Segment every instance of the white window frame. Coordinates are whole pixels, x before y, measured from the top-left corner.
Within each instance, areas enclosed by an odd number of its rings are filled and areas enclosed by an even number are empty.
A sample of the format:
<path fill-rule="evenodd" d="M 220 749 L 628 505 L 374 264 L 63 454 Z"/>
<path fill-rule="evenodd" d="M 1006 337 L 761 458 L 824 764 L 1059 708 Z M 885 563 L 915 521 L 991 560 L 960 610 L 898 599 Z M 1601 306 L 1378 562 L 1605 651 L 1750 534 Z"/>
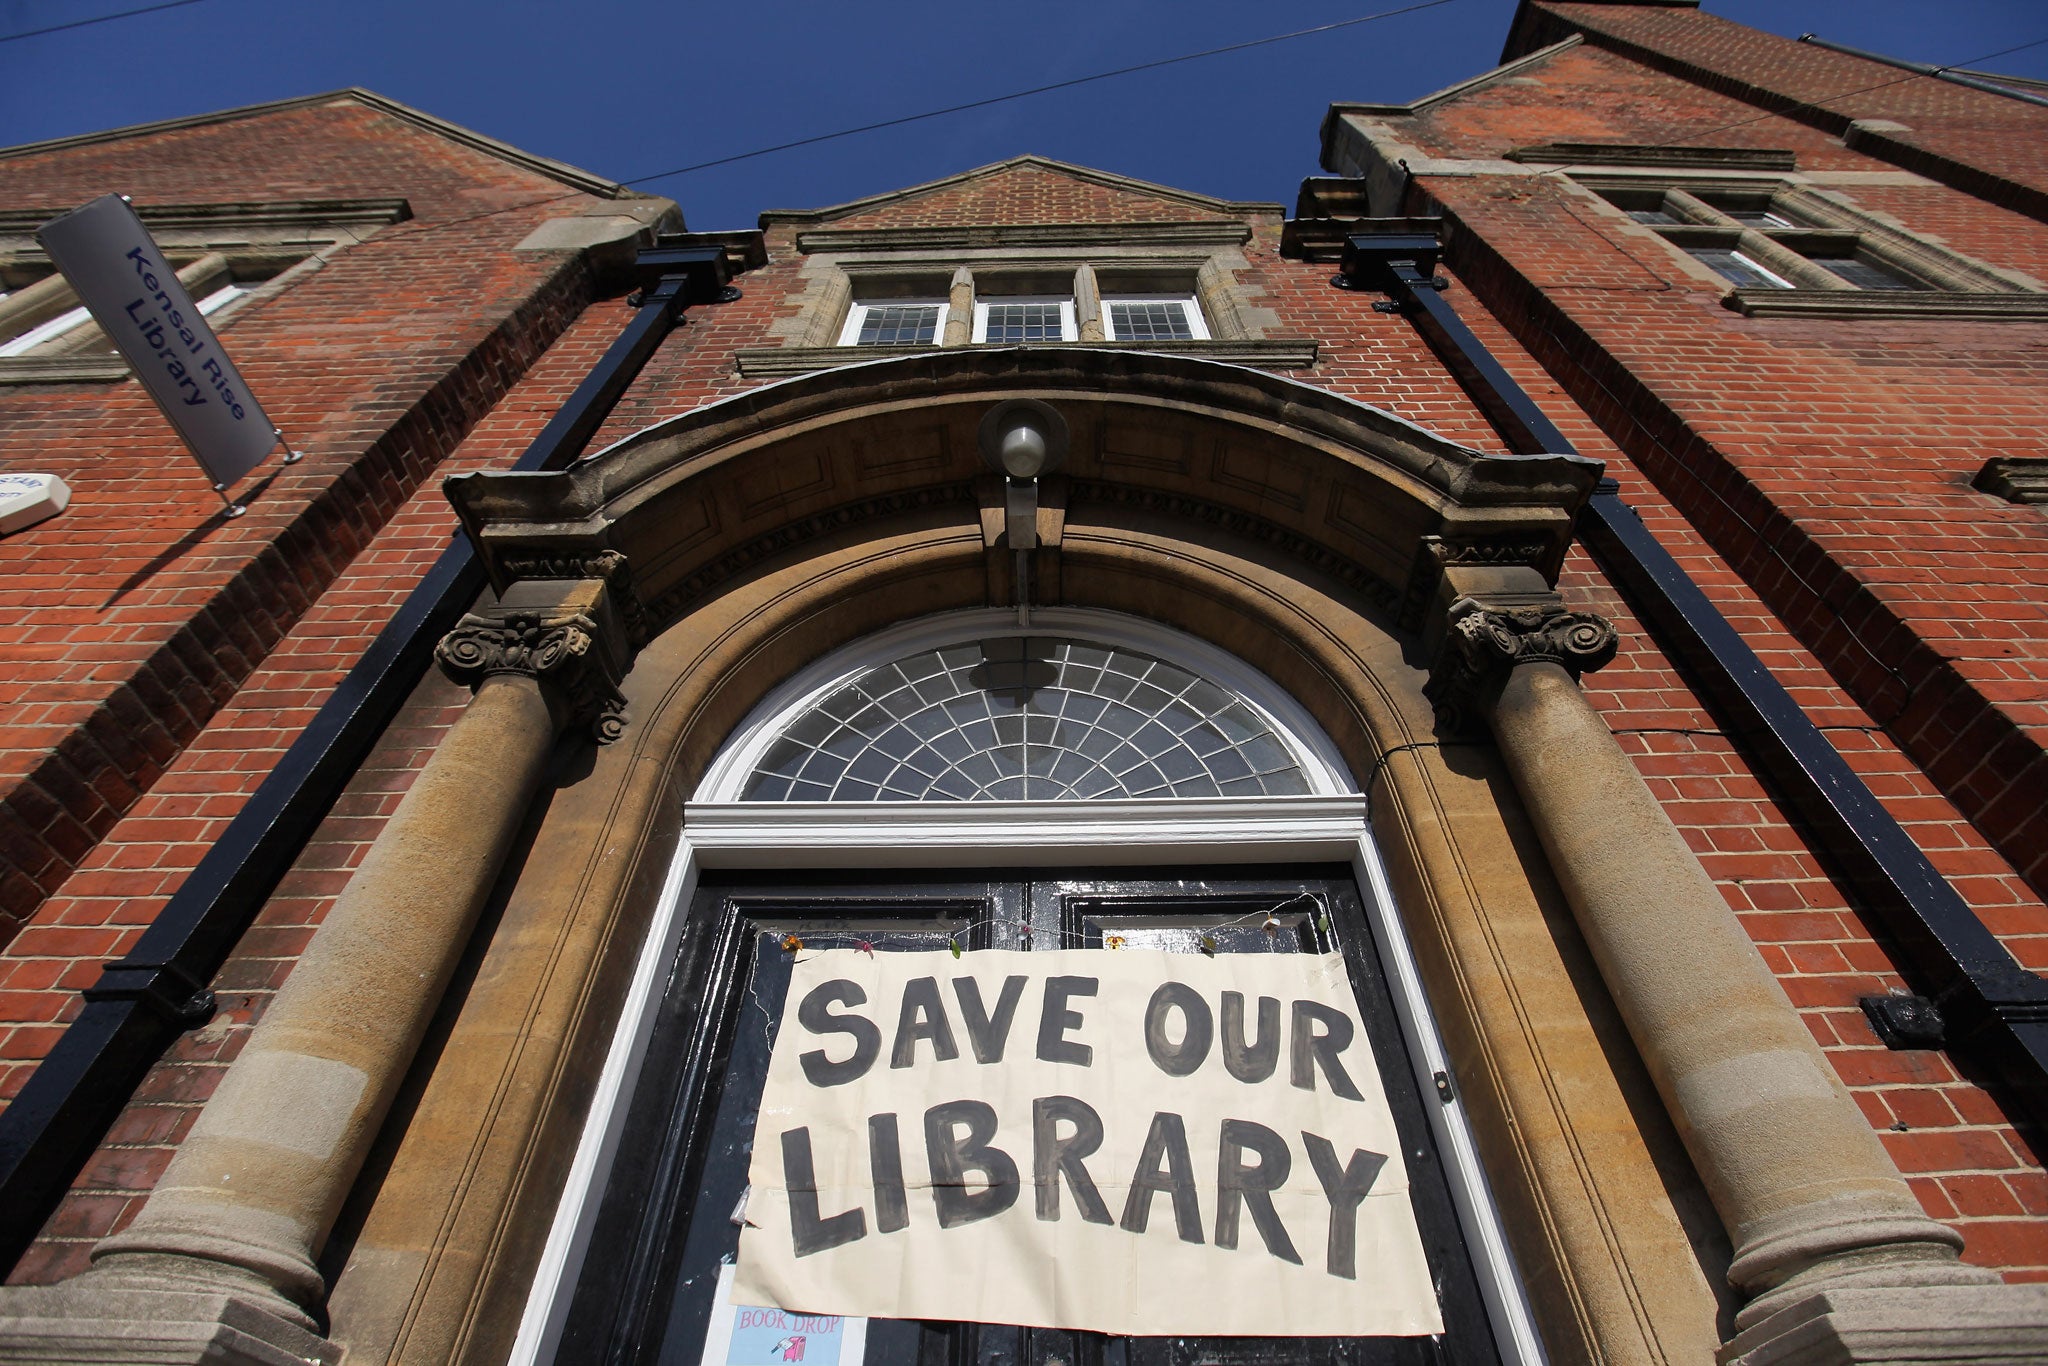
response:
<path fill-rule="evenodd" d="M 91 320 L 90 312 L 83 305 L 77 305 L 29 327 L 15 336 L 0 338 L 0 358 L 8 358 L 30 354 L 40 347 L 70 333 Z"/>
<path fill-rule="evenodd" d="M 848 347 L 858 347 L 860 334 L 869 310 L 874 307 L 929 306 L 937 308 L 936 319 L 932 340 L 928 343 L 877 343 L 873 345 L 925 345 L 938 346 L 942 341 L 950 313 L 950 303 L 944 298 L 903 298 L 899 299 L 876 299 L 869 301 L 856 301 L 850 307 L 837 344 Z"/>
<path fill-rule="evenodd" d="M 1794 283 L 1754 258 L 1751 254 L 1737 247 L 1721 248 L 1699 248 L 1699 250 L 1726 250 L 1751 270 L 1772 283 L 1767 288 L 1795 289 Z M 1694 248 L 1683 248 L 1709 270 L 1714 270 L 1712 263 L 1694 253 Z M 1729 280 L 1717 270 L 1713 272 L 1728 283 L 1731 288 L 1757 288 L 1752 285 L 1744 285 Z"/>
<path fill-rule="evenodd" d="M 27 329 L 14 336 L 0 339 L 0 358 L 31 356 L 45 346 L 69 335 L 93 320 L 89 310 L 80 304 Z M 227 279 L 194 301 L 199 313 L 209 317 L 252 291 L 252 287 Z"/>
<path fill-rule="evenodd" d="M 1059 306 L 1061 334 L 1059 340 L 1071 342 L 1079 339 L 1074 299 L 1064 296 L 1010 296 L 977 297 L 975 301 L 971 340 L 974 344 L 985 344 L 990 307 L 1017 304 L 1055 304 Z M 1032 343 L 1005 343 L 1010 344 L 1036 344 Z"/>
<path fill-rule="evenodd" d="M 1206 341 L 1211 339 L 1198 298 L 1189 294 L 1140 295 L 1117 294 L 1103 296 L 1100 306 L 1105 338 L 1112 341 L 1133 340 L 1117 336 L 1114 325 L 1112 305 L 1164 303 L 1180 306 L 1188 322 L 1191 334 L 1190 340 Z"/>
<path fill-rule="evenodd" d="M 0 310 L 0 386 L 22 383 L 113 380 L 128 374 L 128 364 L 61 274 L 52 269 L 31 284 L 0 298 L 14 300 L 16 307 Z M 192 296 L 199 312 L 223 329 L 249 300 L 274 294 L 305 271 L 318 265 L 317 253 L 290 246 L 234 246 L 194 253 L 188 248 L 173 248 L 169 254 L 176 265 L 177 278 Z"/>
<path fill-rule="evenodd" d="M 2030 276 L 1966 256 L 1799 177 L 1756 177 L 1662 172 L 1653 175 L 1585 174 L 1571 177 L 1593 197 L 1695 259 L 1702 245 L 1734 250 L 1772 283 L 1739 286 L 1701 262 L 1725 288 L 1724 302 L 1737 312 L 1754 317 L 1924 317 L 2040 319 L 2048 316 L 2048 293 Z M 1840 274 L 1833 262 L 1858 258 L 1905 283 L 1905 288 L 1871 288 Z M 1775 224 L 1748 224 L 1734 216 L 1737 212 L 1760 213 L 1781 221 Z M 1653 208 L 1663 215 L 1657 220 L 1634 217 Z"/>
<path fill-rule="evenodd" d="M 1306 861 L 1351 864 L 1422 1095 L 1437 1094 L 1435 1076 L 1453 1072 L 1354 781 L 1330 739 L 1290 695 L 1245 662 L 1154 622 L 1088 609 L 1035 610 L 1031 634 L 1068 634 L 1126 646 L 1215 679 L 1274 720 L 1318 790 L 1309 796 L 1046 802 L 785 803 L 734 800 L 753 763 L 778 732 L 835 682 L 938 643 L 1020 633 L 1010 612 L 986 610 L 944 614 L 889 629 L 831 654 L 771 693 L 728 740 L 684 811 L 684 826 L 631 981 L 508 1359 L 515 1366 L 553 1362 L 696 885 L 704 869 L 1091 866 L 1174 866 Z M 1460 1099 L 1425 1106 L 1502 1360 L 1513 1366 L 1544 1366 L 1546 1355 Z"/>

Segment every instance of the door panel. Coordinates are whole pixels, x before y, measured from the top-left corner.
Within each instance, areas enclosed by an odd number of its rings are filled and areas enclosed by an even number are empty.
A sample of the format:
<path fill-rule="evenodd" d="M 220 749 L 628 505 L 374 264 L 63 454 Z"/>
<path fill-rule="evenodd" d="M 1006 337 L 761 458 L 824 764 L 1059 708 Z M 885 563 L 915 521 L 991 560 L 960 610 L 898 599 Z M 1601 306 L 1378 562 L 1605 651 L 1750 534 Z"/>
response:
<path fill-rule="evenodd" d="M 932 949 L 1131 947 L 1204 954 L 1343 951 L 1404 1148 L 1415 1211 L 1448 1330 L 1441 1338 L 1133 1338 L 987 1324 L 869 1321 L 866 1360 L 876 1366 L 1232 1366 L 1284 1362 L 1401 1364 L 1495 1362 L 1492 1339 L 1354 884 L 1347 869 L 1250 870 L 1228 879 L 1134 880 L 1125 875 L 1048 877 L 1041 872 L 964 880 L 954 875 L 882 885 L 856 883 L 843 876 L 731 875 L 700 886 L 669 982 L 589 1252 L 575 1292 L 558 1362 L 700 1362 L 719 1266 L 737 1247 L 756 1109 L 792 960 L 787 935 L 812 948 L 853 947 L 885 952 Z M 1228 1293 L 1228 1287 L 1190 1287 L 1190 1293 Z"/>

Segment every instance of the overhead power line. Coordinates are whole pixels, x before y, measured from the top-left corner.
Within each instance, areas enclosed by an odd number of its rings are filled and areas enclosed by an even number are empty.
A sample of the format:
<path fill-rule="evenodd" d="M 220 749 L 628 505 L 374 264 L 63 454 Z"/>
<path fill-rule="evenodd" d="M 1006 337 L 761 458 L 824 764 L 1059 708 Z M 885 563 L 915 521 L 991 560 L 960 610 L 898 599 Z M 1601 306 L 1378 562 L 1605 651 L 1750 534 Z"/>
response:
<path fill-rule="evenodd" d="M 638 185 L 788 150 L 998 104 L 1122 76 L 1382 20 L 1455 2 L 1451 0 L 1424 0 L 1414 4 L 1309 28 L 1156 60 L 960 104 L 817 135 L 620 181 L 620 185 Z M 580 191 L 516 204 L 425 226 L 420 231 L 437 231 L 500 214 L 574 198 Z"/>
<path fill-rule="evenodd" d="M 167 2 L 121 12 L 84 19 L 28 31 L 0 36 L 0 43 L 10 42 L 176 8 L 202 2 L 202 0 L 167 0 Z"/>
<path fill-rule="evenodd" d="M 1454 0 L 1424 0 L 1414 4 L 1341 21 L 1133 65 L 919 113 L 838 130 L 718 158 L 621 182 L 627 184 L 639 184 L 860 134 L 1000 104 L 1042 94 L 1205 58 L 1332 31 L 1436 7 Z"/>

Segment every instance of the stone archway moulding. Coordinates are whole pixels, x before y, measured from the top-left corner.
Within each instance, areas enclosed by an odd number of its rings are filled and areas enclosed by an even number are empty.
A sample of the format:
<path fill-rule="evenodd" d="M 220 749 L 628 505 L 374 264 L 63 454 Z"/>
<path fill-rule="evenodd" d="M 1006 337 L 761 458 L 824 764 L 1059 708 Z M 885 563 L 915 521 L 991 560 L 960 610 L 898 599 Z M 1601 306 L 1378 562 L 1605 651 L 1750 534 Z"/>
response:
<path fill-rule="evenodd" d="M 1012 602 L 998 480 L 979 468 L 974 428 L 991 403 L 1023 395 L 1057 405 L 1075 436 L 1067 467 L 1044 482 L 1033 599 L 1150 617 L 1252 661 L 1312 714 L 1370 798 L 1366 809 L 1551 1351 L 1576 1360 L 1702 1360 L 1720 1336 L 1700 1250 L 1726 1230 L 1742 1335 L 1722 1355 L 1758 1366 L 1801 1335 L 1887 1308 L 1900 1290 L 1945 1296 L 1924 1322 L 1960 1321 L 1990 1277 L 1955 1262 L 1956 1235 L 1926 1218 L 1715 888 L 1575 683 L 1613 653 L 1612 627 L 1566 608 L 1551 587 L 1599 464 L 1576 457 L 1485 455 L 1323 390 L 1227 365 L 1127 351 L 942 351 L 848 367 L 751 391 L 654 427 L 560 473 L 458 476 L 447 489 L 497 589 L 442 645 L 443 669 L 478 689 L 377 840 L 133 1224 L 99 1245 L 94 1270 L 64 1287 L 15 1293 L 15 1312 L 71 1345 L 124 1342 L 139 1318 L 255 1334 L 321 1360 L 322 1249 L 352 1191 L 370 1204 L 327 1302 L 329 1330 L 354 1359 L 502 1362 L 529 1290 L 634 968 L 679 843 L 718 843 L 714 812 L 686 827 L 677 813 L 720 746 L 768 691 L 832 649 L 912 617 Z M 356 1182 L 439 1010 L 446 1031 L 372 1191 Z M 443 995 L 511 858 L 520 869 L 451 1018 Z M 1687 1179 L 1687 1155 L 1720 1220 L 1689 1227 L 1664 1182 Z M 1341 826 L 1361 849 L 1357 809 L 1298 812 L 1318 848 Z M 566 729 L 588 725 L 606 745 L 557 746 Z M 1439 723 L 1456 715 L 1484 728 L 1460 744 Z"/>
<path fill-rule="evenodd" d="M 1087 566 L 1088 585 L 1072 584 L 1068 600 L 1127 608 L 1180 576 L 1176 553 L 1211 535 L 1245 543 L 1248 563 L 1232 577 L 1265 576 L 1257 592 L 1173 588 L 1187 603 L 1145 600 L 1147 611 L 1228 644 L 1198 603 L 1235 605 L 1248 622 L 1267 616 L 1258 599 L 1289 596 L 1302 621 L 1281 631 L 1315 635 L 1315 616 L 1334 634 L 1337 616 L 1284 586 L 1302 569 L 1344 585 L 1372 617 L 1379 672 L 1404 671 L 1396 700 L 1362 701 L 1358 680 L 1322 690 L 1349 695 L 1342 753 L 1282 687 L 1258 689 L 1290 712 L 1291 732 L 1317 736 L 1315 760 L 1327 777 L 1373 765 L 1384 751 L 1427 740 L 1429 712 L 1413 662 L 1402 671 L 1393 620 L 1418 617 L 1447 565 L 1493 574 L 1518 568 L 1541 588 L 1563 557 L 1573 509 L 1589 492 L 1599 466 L 1578 458 L 1488 456 L 1319 389 L 1229 366 L 1126 353 L 1014 352 L 880 362 L 773 387 L 644 430 L 561 475 L 453 481 L 449 493 L 507 589 L 528 577 L 578 573 L 600 556 L 619 555 L 632 572 L 610 580 L 632 596 L 624 611 L 652 635 L 692 619 L 691 604 L 814 548 L 821 559 L 901 525 L 986 527 L 988 498 L 972 435 L 988 405 L 1019 393 L 1059 404 L 1075 430 L 1075 448 L 1053 501 L 1079 509 L 1108 503 L 1115 530 L 1049 527 L 1053 553 Z M 930 819 L 884 830 L 868 813 L 778 811 L 772 832 L 742 809 L 690 808 L 686 867 L 801 861 L 859 866 L 907 856 L 934 863 L 1088 857 L 1100 862 L 1309 858 L 1355 863 L 1366 889 L 1386 884 L 1347 783 L 1282 812 L 1272 803 L 1191 815 L 1185 804 L 1116 813 L 1121 849 L 1107 851 L 1103 813 L 1066 809 L 1030 825 L 980 820 L 946 830 Z M 946 575 L 974 574 L 983 538 L 940 551 L 939 536 L 912 534 L 873 555 L 873 566 L 907 574 L 917 554 L 946 554 Z M 799 648 L 774 652 L 791 671 L 849 638 L 855 613 L 816 612 Z M 733 665 L 744 704 L 703 727 L 719 743 L 782 677 Z M 1520 1300 L 1490 1207 L 1470 1225 L 1493 1269 L 1490 1290 Z M 701 740 L 659 744 L 702 798 L 719 791 L 717 773 L 696 784 L 713 747 Z M 1535 1334 L 1524 1307 L 1501 1298 L 1495 1309 L 1511 1359 L 1533 1360 Z M 559 1276 L 576 1232 L 574 1217 L 559 1220 L 539 1276 Z M 529 1301 L 522 1351 L 547 1340 L 547 1295 Z M 566 1184 L 578 1200 L 604 1150 L 598 1134 Z M 1182 639 L 1213 667 L 1242 669 L 1229 651 Z M 606 1091 L 630 1076 L 631 1041 L 606 1070 Z M 996 571 L 966 599 L 926 608 L 1002 599 Z M 1404 981 L 1411 1017 L 1427 1021 L 1419 974 Z M 1467 1207 L 1489 1206 L 1475 1164 L 1467 1167 Z M 774 634 L 762 617 L 796 614 L 786 602 L 747 623 L 758 636 Z M 1454 1106 L 1452 1150 L 1474 1151 Z M 617 1101 L 603 1090 L 592 1106 L 595 1124 Z M 672 907 L 679 892 L 673 867 L 660 901 Z M 1095 596 L 1119 579 L 1128 583 L 1122 600 Z M 1417 1060 L 1443 1058 L 1433 1041 Z M 1325 644 L 1348 657 L 1356 644 Z M 1058 571 L 1033 576 L 1057 587 Z"/>
<path fill-rule="evenodd" d="M 1351 586 L 1413 625 L 1447 565 L 1524 566 L 1553 581 L 1571 537 L 1571 519 L 1599 476 L 1600 463 L 1577 456 L 1497 456 L 1457 445 L 1392 415 L 1312 386 L 1236 366 L 1129 351 L 999 349 L 875 361 L 766 386 L 651 427 L 561 472 L 460 474 L 446 491 L 501 590 L 521 577 L 559 577 L 571 558 L 607 551 L 622 554 L 632 570 L 620 604 L 642 630 L 657 630 L 700 595 L 807 540 L 929 507 L 982 504 L 990 482 L 976 454 L 975 425 L 992 402 L 1024 395 L 1059 405 L 1074 434 L 1065 472 L 1048 481 L 1048 501 L 1097 499 L 1169 516 L 1207 520 L 1255 537 Z M 1050 535 L 1056 593 L 1058 508 L 1040 513 Z"/>
<path fill-rule="evenodd" d="M 1402 713 L 1414 689 L 1389 689 L 1390 665 L 1367 668 L 1350 693 L 1357 732 L 1335 737 L 1357 766 L 1434 745 L 1415 735 L 1461 725 L 1490 731 L 1595 963 L 1734 1246 L 1726 1277 L 1741 1299 L 1740 1338 L 1722 1354 L 1760 1363 L 1790 1351 L 1818 1317 L 1844 1336 L 1892 1290 L 1942 1291 L 1965 1318 L 1991 1276 L 1957 1264 L 1958 1236 L 1926 1217 L 1691 851 L 1575 683 L 1614 655 L 1612 626 L 1567 609 L 1552 589 L 1576 511 L 1600 470 L 1575 456 L 1487 456 L 1330 393 L 1248 370 L 1143 353 L 1021 349 L 876 361 L 757 391 L 652 429 L 558 475 L 473 475 L 448 490 L 502 590 L 567 554 L 622 556 L 632 573 L 611 573 L 626 619 L 644 633 L 679 617 L 693 603 L 817 546 L 974 507 L 985 552 L 998 541 L 1000 483 L 976 472 L 973 426 L 991 402 L 1024 395 L 1057 406 L 1075 435 L 1067 469 L 1042 492 L 1033 574 L 1010 580 L 988 554 L 986 597 L 993 606 L 1034 581 L 1044 598 L 1175 618 L 1163 599 L 1251 544 L 1231 589 L 1247 593 L 1261 569 L 1304 589 L 1318 579 L 1372 605 L 1359 627 L 1407 634 L 1407 668 L 1428 662 L 1435 726 Z M 1229 649 L 1232 625 L 1183 602 L 1184 625 Z M 1695 992 L 1709 982 L 1723 1010 L 1703 1018 Z M 703 741 L 681 757 L 692 771 L 711 757 Z M 740 717 L 729 713 L 704 733 L 722 736 Z M 1673 941 L 1668 916 L 1685 920 L 1689 934 Z M 1524 1117 L 1509 1103 L 1500 1118 L 1512 1130 Z M 1217 562 L 1194 569 L 1197 545 Z"/>
<path fill-rule="evenodd" d="M 1349 864 L 1359 884 L 1419 1085 L 1429 1094 L 1452 1069 L 1394 903 L 1391 884 L 1365 820 L 1366 807 L 1342 758 L 1311 716 L 1256 669 L 1200 641 L 1149 621 L 1086 609 L 1035 610 L 1029 629 L 1001 609 L 947 613 L 886 628 L 820 660 L 762 700 L 698 783 L 645 940 L 510 1355 L 512 1366 L 535 1366 L 555 1359 L 564 1316 L 651 1031 L 662 977 L 675 955 L 700 872 L 713 868 L 814 867 L 854 870 L 928 866 L 1058 866 L 1078 863 L 1155 867 L 1292 861 Z M 1026 630 L 1136 649 L 1219 682 L 1273 722 L 1311 780 L 1311 796 L 1091 802 L 861 803 L 747 803 L 736 799 L 747 770 L 790 717 L 840 680 L 915 650 Z M 1462 1106 L 1454 1097 L 1429 1112 L 1504 1362 L 1532 1366 L 1547 1359 Z"/>

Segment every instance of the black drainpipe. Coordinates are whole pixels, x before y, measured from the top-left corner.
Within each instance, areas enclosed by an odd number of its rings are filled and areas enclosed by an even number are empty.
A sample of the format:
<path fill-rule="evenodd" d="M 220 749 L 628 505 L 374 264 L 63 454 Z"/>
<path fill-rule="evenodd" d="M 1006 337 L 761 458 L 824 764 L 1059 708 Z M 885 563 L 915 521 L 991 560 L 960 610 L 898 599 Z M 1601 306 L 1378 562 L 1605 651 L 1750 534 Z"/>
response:
<path fill-rule="evenodd" d="M 105 965 L 74 1020 L 0 1118 L 0 1266 L 14 1267 L 151 1066 L 180 1033 L 210 1020 L 215 1005 L 209 982 L 428 667 L 436 644 L 485 588 L 485 569 L 466 538 L 446 550 L 123 959 Z M 689 305 L 731 298 L 724 247 L 657 247 L 641 251 L 636 265 L 644 285 L 632 320 L 512 468 L 533 471 L 563 468 L 577 457 Z"/>
<path fill-rule="evenodd" d="M 1686 671 L 1732 737 L 1756 760 L 1784 806 L 1796 813 L 1832 860 L 1833 870 L 1875 914 L 1898 945 L 1900 967 L 1933 997 L 1867 997 L 1863 1008 L 1882 1039 L 1893 1047 L 1954 1048 L 1986 1064 L 2037 1123 L 2048 1123 L 2048 982 L 2019 965 L 1933 865 L 1740 635 L 1619 495 L 1616 481 L 1604 478 L 1578 517 L 1578 534 L 1668 655 Z M 1348 235 L 1337 285 L 1388 294 L 1375 308 L 1408 316 L 1517 454 L 1576 453 L 1573 447 L 1440 296 L 1448 282 L 1433 275 L 1441 251 L 1435 234 L 1409 231 Z"/>

